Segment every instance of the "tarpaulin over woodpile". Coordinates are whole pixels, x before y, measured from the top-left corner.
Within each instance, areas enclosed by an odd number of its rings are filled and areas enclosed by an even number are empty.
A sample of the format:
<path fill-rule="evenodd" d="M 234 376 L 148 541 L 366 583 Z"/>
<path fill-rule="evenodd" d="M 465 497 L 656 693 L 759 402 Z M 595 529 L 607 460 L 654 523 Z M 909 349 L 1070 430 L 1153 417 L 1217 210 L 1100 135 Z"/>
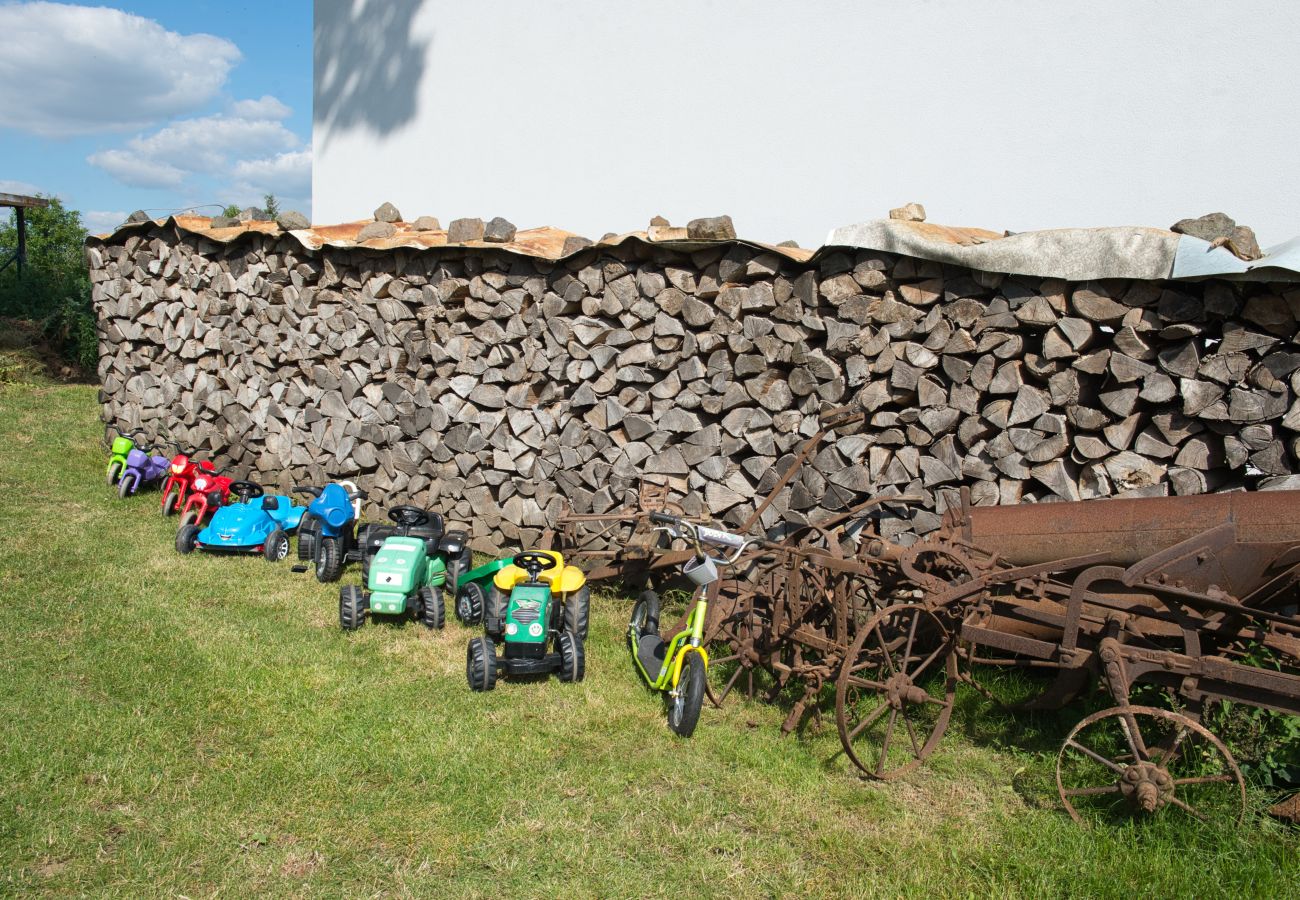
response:
<path fill-rule="evenodd" d="M 886 219 L 869 221 L 832 230 L 825 247 L 839 246 L 879 250 L 986 271 L 1080 281 L 1109 278 L 1127 278 L 1153 280 L 1214 277 L 1251 281 L 1300 281 L 1300 237 L 1267 249 L 1262 259 L 1246 262 L 1226 250 L 1194 237 L 1158 228 L 1134 226 L 1056 229 L 1006 235 L 982 229 L 946 227 L 932 223 Z"/>

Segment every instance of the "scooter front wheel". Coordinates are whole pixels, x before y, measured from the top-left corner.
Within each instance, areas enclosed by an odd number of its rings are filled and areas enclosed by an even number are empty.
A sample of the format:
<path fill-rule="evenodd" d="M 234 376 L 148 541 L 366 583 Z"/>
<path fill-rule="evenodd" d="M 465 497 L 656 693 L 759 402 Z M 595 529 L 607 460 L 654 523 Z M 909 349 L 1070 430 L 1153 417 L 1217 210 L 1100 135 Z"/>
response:
<path fill-rule="evenodd" d="M 121 471 L 121 464 L 117 462 L 111 462 L 107 468 L 106 483 L 110 487 L 116 484 Z"/>
<path fill-rule="evenodd" d="M 118 488 L 119 498 L 123 499 L 134 493 L 136 483 L 139 477 L 131 473 L 124 474 L 118 483 Z"/>
<path fill-rule="evenodd" d="M 681 737 L 690 737 L 697 726 L 707 685 L 707 668 L 703 656 L 696 652 L 689 652 L 684 661 L 676 696 L 669 695 L 668 723 L 670 728 Z"/>

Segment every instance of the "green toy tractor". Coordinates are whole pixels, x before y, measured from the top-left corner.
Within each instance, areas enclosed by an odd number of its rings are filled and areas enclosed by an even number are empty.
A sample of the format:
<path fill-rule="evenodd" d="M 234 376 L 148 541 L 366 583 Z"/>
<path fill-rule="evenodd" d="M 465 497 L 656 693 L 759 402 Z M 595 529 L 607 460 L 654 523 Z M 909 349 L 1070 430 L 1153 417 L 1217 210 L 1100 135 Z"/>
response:
<path fill-rule="evenodd" d="M 400 616 L 412 613 L 425 627 L 442 629 L 445 621 L 443 586 L 447 578 L 446 561 L 436 545 L 439 537 L 425 537 L 419 531 L 428 521 L 428 513 L 416 507 L 398 506 L 389 511 L 389 515 L 397 525 L 396 533 L 386 537 L 367 566 L 365 587 L 350 584 L 340 589 L 339 610 L 340 625 L 345 631 L 361 628 L 369 614 Z"/>
<path fill-rule="evenodd" d="M 565 566 L 561 554 L 551 551 L 524 551 L 507 560 L 499 560 L 466 573 L 457 592 L 457 613 L 469 624 L 481 616 L 487 633 L 471 640 L 467 648 L 466 676 L 473 691 L 489 691 L 495 687 L 498 674 L 528 676 L 557 672 L 562 682 L 580 682 L 585 676 L 584 638 L 588 617 L 589 592 L 584 574 L 574 566 Z M 503 643 L 503 655 L 497 656 L 497 639 Z M 490 590 L 484 590 L 484 582 L 490 582 Z"/>

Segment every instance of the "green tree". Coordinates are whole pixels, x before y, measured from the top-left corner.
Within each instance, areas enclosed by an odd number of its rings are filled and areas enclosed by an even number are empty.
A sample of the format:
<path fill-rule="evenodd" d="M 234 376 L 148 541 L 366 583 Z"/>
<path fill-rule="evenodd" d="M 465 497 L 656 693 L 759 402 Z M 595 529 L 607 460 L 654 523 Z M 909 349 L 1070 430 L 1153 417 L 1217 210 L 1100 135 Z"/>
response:
<path fill-rule="evenodd" d="M 273 220 L 280 214 L 280 209 L 278 202 L 273 193 L 268 193 L 264 195 L 264 209 Z"/>
<path fill-rule="evenodd" d="M 84 255 L 84 245 L 87 234 L 78 211 L 66 208 L 58 198 L 51 197 L 47 208 L 30 208 L 25 211 L 27 259 L 21 278 L 13 264 L 0 274 L 0 315 L 38 324 L 54 345 L 66 358 L 87 368 L 95 367 L 98 352 L 95 317 L 91 301 L 91 291 Z M 17 249 L 17 211 L 11 209 L 6 220 L 0 223 L 0 258 L 9 258 Z"/>
<path fill-rule="evenodd" d="M 242 209 L 236 205 L 231 204 L 225 207 L 222 212 L 222 216 L 230 218 L 237 218 Z"/>

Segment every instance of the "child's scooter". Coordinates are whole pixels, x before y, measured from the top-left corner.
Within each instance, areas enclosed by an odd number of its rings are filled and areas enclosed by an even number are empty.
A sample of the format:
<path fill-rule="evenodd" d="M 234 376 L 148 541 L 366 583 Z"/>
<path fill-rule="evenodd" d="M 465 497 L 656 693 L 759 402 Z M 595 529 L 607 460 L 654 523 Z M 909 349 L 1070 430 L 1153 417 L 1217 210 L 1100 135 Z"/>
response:
<path fill-rule="evenodd" d="M 678 736 L 689 737 L 696 727 L 707 687 L 708 656 L 702 642 L 709 595 L 717 593 L 718 567 L 733 564 L 753 540 L 720 530 L 704 527 L 670 514 L 656 512 L 649 515 L 656 528 L 674 538 L 685 538 L 694 546 L 695 556 L 684 564 L 682 572 L 696 587 L 694 608 L 687 619 L 685 629 L 666 642 L 659 633 L 660 599 L 654 590 L 643 591 L 635 604 L 627 632 L 628 644 L 635 667 L 651 689 L 667 693 L 669 726 Z M 703 552 L 705 543 L 733 550 L 729 557 L 714 558 Z"/>
<path fill-rule="evenodd" d="M 113 439 L 110 450 L 110 459 L 106 472 L 106 484 L 111 487 L 117 484 L 118 480 L 126 467 L 127 457 L 134 446 L 134 439 L 139 433 L 135 431 L 119 432 L 118 436 Z"/>

